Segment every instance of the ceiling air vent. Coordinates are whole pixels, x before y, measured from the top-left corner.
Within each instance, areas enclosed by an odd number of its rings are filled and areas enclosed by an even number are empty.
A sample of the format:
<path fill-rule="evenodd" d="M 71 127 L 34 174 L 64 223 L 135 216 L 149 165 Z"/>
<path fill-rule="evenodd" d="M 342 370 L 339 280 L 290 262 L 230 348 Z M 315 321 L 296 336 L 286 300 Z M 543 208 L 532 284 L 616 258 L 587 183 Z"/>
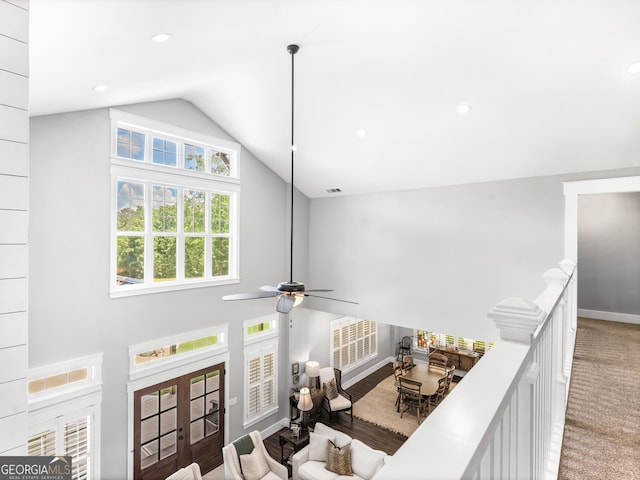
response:
<path fill-rule="evenodd" d="M 330 194 L 336 193 L 340 193 L 341 191 L 341 189 L 339 188 L 330 188 L 325 191 L 328 193 L 332 193 Z"/>

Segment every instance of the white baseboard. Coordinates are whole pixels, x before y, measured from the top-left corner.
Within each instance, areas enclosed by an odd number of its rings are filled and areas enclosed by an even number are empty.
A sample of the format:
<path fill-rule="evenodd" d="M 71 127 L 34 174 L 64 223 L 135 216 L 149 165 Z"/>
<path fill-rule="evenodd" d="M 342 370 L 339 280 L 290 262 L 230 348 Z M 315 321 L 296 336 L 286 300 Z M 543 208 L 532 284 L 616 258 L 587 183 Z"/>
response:
<path fill-rule="evenodd" d="M 348 388 L 377 370 L 385 365 L 394 361 L 396 359 L 393 357 L 388 357 L 378 362 L 356 376 L 348 380 L 342 382 L 343 388 Z"/>
<path fill-rule="evenodd" d="M 640 324 L 640 315 L 628 314 L 611 312 L 591 310 L 585 309 L 578 309 L 577 313 L 579 317 L 591 318 L 593 319 L 604 320 L 636 324 Z"/>

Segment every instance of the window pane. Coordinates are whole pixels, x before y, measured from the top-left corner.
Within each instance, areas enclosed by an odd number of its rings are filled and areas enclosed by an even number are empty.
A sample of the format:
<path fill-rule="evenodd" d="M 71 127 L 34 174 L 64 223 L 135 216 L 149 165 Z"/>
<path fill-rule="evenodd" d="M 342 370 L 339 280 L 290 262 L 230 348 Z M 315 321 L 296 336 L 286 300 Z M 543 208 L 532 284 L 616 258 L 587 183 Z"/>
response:
<path fill-rule="evenodd" d="M 195 443 L 203 438 L 204 438 L 204 419 L 199 419 L 190 423 L 190 442 L 191 444 Z"/>
<path fill-rule="evenodd" d="M 152 223 L 154 232 L 176 232 L 177 228 L 177 189 L 173 188 L 154 185 L 152 190 L 153 198 Z"/>
<path fill-rule="evenodd" d="M 175 453 L 176 453 L 176 433 L 175 431 L 165 436 L 160 439 L 160 447 L 161 451 L 160 455 L 160 459 L 163 459 Z"/>
<path fill-rule="evenodd" d="M 142 445 L 140 449 L 141 467 L 143 469 L 148 467 L 158 462 L 158 440 L 155 440 L 147 444 Z"/>
<path fill-rule="evenodd" d="M 188 190 L 184 192 L 184 231 L 187 233 L 203 233 L 205 230 L 205 196 L 204 192 L 193 190 Z"/>
<path fill-rule="evenodd" d="M 127 158 L 135 160 L 144 160 L 144 155 L 145 135 L 141 133 L 136 132 L 121 128 L 118 128 L 117 135 L 117 151 L 116 153 L 118 157 Z"/>
<path fill-rule="evenodd" d="M 212 276 L 222 276 L 229 275 L 229 238 L 223 237 L 214 237 L 212 240 Z"/>
<path fill-rule="evenodd" d="M 229 221 L 230 199 L 230 195 L 222 194 L 212 194 L 211 199 L 211 233 L 229 233 Z"/>
<path fill-rule="evenodd" d="M 118 277 L 117 281 L 119 285 L 133 284 L 142 282 L 144 275 L 144 237 L 140 236 L 119 236 L 117 239 L 117 264 L 116 273 Z"/>
<path fill-rule="evenodd" d="M 117 230 L 120 232 L 135 232 L 144 231 L 144 185 L 139 183 L 119 181 L 117 183 Z"/>
<path fill-rule="evenodd" d="M 202 278 L 204 275 L 204 237 L 185 237 L 185 278 Z"/>
<path fill-rule="evenodd" d="M 172 166 L 176 166 L 177 154 L 176 156 L 177 147 L 176 143 L 165 139 L 154 137 L 152 144 L 153 148 L 152 153 L 152 159 L 153 163 L 158 164 Z"/>
<path fill-rule="evenodd" d="M 154 239 L 154 282 L 176 280 L 176 237 L 162 236 L 156 236 Z"/>
<path fill-rule="evenodd" d="M 211 173 L 218 175 L 226 176 L 230 176 L 230 158 L 229 154 L 212 150 L 210 159 L 211 161 Z"/>
<path fill-rule="evenodd" d="M 205 171 L 204 148 L 191 145 L 185 143 L 184 150 L 184 168 L 190 170 Z"/>

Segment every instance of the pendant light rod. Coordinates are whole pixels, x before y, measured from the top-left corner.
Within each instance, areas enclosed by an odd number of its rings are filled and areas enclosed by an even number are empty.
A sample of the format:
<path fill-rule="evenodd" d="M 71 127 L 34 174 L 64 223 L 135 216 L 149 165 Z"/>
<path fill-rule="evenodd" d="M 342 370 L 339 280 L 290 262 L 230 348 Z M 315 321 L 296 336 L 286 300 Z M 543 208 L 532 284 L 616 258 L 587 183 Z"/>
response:
<path fill-rule="evenodd" d="M 294 234 L 293 230 L 294 220 L 294 155 L 296 147 L 294 141 L 294 60 L 294 56 L 298 51 L 300 46 L 293 44 L 287 46 L 287 50 L 291 56 L 291 146 L 291 194 L 290 217 L 290 283 L 293 283 L 293 252 Z"/>

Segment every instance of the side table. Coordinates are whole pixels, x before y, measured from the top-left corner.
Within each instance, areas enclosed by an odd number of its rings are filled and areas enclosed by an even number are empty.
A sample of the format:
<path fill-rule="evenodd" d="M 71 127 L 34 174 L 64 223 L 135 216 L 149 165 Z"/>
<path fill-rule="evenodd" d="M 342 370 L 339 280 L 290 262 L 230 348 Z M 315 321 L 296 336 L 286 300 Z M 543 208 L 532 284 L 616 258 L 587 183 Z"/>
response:
<path fill-rule="evenodd" d="M 301 433 L 298 438 L 294 438 L 290 430 L 287 429 L 279 434 L 279 444 L 281 448 L 281 463 L 287 467 L 289 476 L 290 477 L 292 473 L 292 469 L 291 456 L 304 447 L 309 443 L 309 433 L 307 432 Z M 285 445 L 289 444 L 294 448 L 285 457 Z"/>

